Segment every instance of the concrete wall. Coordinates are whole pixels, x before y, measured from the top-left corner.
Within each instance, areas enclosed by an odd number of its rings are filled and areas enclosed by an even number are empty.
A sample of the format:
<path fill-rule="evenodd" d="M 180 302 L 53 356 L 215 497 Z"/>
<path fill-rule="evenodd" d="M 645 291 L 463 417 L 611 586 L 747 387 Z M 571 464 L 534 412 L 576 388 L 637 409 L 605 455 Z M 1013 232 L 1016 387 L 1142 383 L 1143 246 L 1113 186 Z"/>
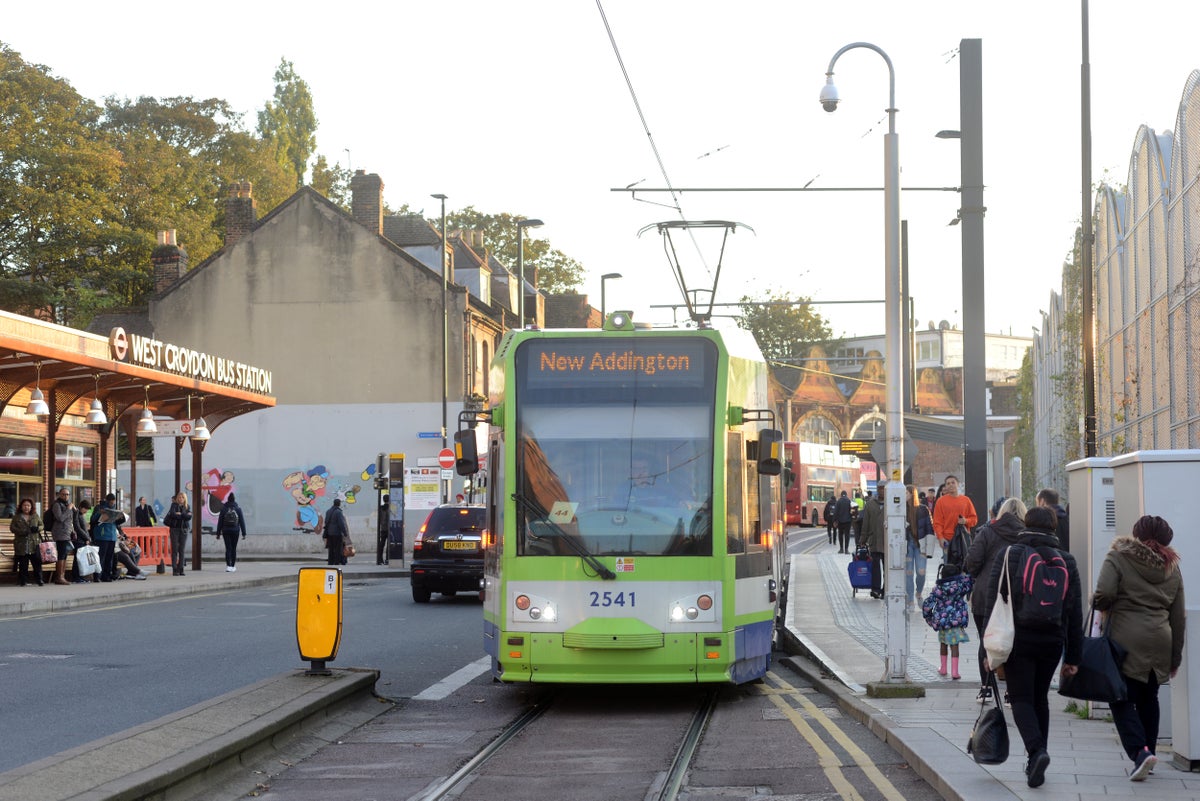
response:
<path fill-rule="evenodd" d="M 408 465 L 415 466 L 419 457 L 435 457 L 441 447 L 442 399 L 442 277 L 351 219 L 311 190 L 302 190 L 265 218 L 251 234 L 194 270 L 150 305 L 156 338 L 271 370 L 277 406 L 217 425 L 204 453 L 202 487 L 231 482 L 251 532 L 246 551 L 317 550 L 321 538 L 293 529 L 310 527 L 341 496 L 354 533 L 362 539 L 372 532 L 377 494 L 364 472 L 379 453 L 405 453 Z M 447 423 L 452 434 L 463 396 L 465 289 L 452 286 L 448 298 L 449 339 Z M 139 463 L 136 490 L 166 508 L 175 485 L 173 439 L 157 440 L 155 464 Z M 428 512 L 409 510 L 405 516 L 407 543 Z M 190 452 L 183 453 L 184 484 L 191 479 Z M 130 485 L 127 465 L 117 476 L 122 487 Z M 361 540 L 359 549 L 367 555 L 374 540 Z M 439 432 L 438 438 L 420 437 L 420 432 Z M 456 478 L 449 498 L 462 489 Z"/>
<path fill-rule="evenodd" d="M 361 402 L 441 402 L 441 277 L 374 235 L 310 191 L 302 191 L 262 222 L 252 234 L 198 268 L 149 307 L 156 338 L 259 366 L 272 372 L 278 404 L 318 404 L 333 399 Z M 467 294 L 457 287 L 449 293 L 450 353 L 462 353 L 462 328 Z M 451 358 L 450 397 L 462 396 L 461 359 Z"/>

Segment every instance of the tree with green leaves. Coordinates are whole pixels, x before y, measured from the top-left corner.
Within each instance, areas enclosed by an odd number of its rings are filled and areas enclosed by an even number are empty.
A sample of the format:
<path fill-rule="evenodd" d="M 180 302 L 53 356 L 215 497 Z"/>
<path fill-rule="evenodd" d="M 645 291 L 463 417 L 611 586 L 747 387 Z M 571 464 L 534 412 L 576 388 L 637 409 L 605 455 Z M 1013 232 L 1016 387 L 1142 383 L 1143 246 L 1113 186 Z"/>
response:
<path fill-rule="evenodd" d="M 111 195 L 118 182 L 122 159 L 108 135 L 97 127 L 100 108 L 77 93 L 69 83 L 52 75 L 45 66 L 26 63 L 19 54 L 0 42 L 0 194 L 0 208 L 5 209 L 0 224 L 0 308 L 26 315 L 48 316 L 63 324 L 72 322 L 75 305 L 93 303 L 106 286 L 97 279 L 98 268 L 112 257 L 124 232 L 122 216 Z"/>
<path fill-rule="evenodd" d="M 815 311 L 809 297 L 793 296 L 789 293 L 769 290 L 760 297 L 743 296 L 739 301 L 743 313 L 738 323 L 741 328 L 751 331 L 764 355 L 770 361 L 797 364 L 806 357 L 812 345 L 831 343 L 832 330 L 825 318 Z"/>
<path fill-rule="evenodd" d="M 113 196 L 122 213 L 125 232 L 116 261 L 129 267 L 108 286 L 127 306 L 142 306 L 153 291 L 153 275 L 148 266 L 158 230 L 175 229 L 180 246 L 184 248 L 195 265 L 223 246 L 226 186 L 243 179 L 252 181 L 260 209 L 270 210 L 294 190 L 290 171 L 277 165 L 271 145 L 240 128 L 242 116 L 218 99 L 197 100 L 189 97 L 158 99 L 143 96 L 135 101 L 108 97 L 100 124 L 122 155 L 121 178 Z"/>
<path fill-rule="evenodd" d="M 1017 427 L 1012 452 L 1012 456 L 1021 458 L 1021 472 L 1022 490 L 1026 497 L 1037 491 L 1037 469 L 1035 435 L 1035 392 L 1032 361 L 1032 349 L 1027 349 L 1024 356 L 1017 380 L 1017 408 L 1020 418 L 1020 423 Z"/>
<path fill-rule="evenodd" d="M 275 149 L 276 158 L 280 165 L 291 170 L 295 177 L 295 188 L 302 186 L 309 159 L 316 147 L 315 133 L 318 126 L 311 93 L 307 83 L 296 74 L 293 63 L 283 58 L 274 75 L 275 86 L 274 100 L 268 102 L 258 116 L 258 132 L 263 139 L 272 143 Z"/>
<path fill-rule="evenodd" d="M 352 199 L 350 185 L 352 174 L 350 169 L 341 167 L 339 162 L 330 166 L 325 155 L 319 153 L 311 169 L 310 186 L 349 213 Z"/>
<path fill-rule="evenodd" d="M 558 250 L 551 248 L 549 241 L 532 237 L 532 229 L 526 228 L 524 236 L 524 266 L 530 276 L 536 268 L 538 289 L 550 294 L 556 294 L 577 291 L 583 279 L 584 267 L 580 263 Z M 447 213 L 447 230 L 482 230 L 487 249 L 495 258 L 511 270 L 516 271 L 518 242 L 516 222 L 525 219 L 525 215 L 505 213 L 491 214 L 478 211 L 472 205 L 460 210 Z M 440 219 L 430 221 L 436 228 L 440 227 Z"/>

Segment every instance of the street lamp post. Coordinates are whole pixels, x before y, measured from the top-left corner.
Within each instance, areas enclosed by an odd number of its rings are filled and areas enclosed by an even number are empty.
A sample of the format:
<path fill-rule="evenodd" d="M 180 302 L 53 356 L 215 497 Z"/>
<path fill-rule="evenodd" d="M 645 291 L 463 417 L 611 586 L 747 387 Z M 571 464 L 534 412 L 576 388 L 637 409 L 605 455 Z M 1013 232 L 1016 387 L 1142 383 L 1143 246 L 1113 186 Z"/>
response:
<path fill-rule="evenodd" d="M 442 383 L 441 404 L 442 410 L 441 439 L 442 449 L 447 448 L 448 406 L 448 270 L 449 258 L 447 253 L 446 224 L 446 212 L 445 203 L 447 196 L 439 192 L 430 196 L 441 202 L 440 235 L 442 286 L 442 344 L 441 365 Z M 439 481 L 441 489 L 441 503 L 448 502 L 448 481 Z"/>
<path fill-rule="evenodd" d="M 606 282 L 611 279 L 621 279 L 623 276 L 619 273 L 614 272 L 612 273 L 608 273 L 601 276 L 601 301 L 602 323 L 606 318 Z"/>
<path fill-rule="evenodd" d="M 544 223 L 539 219 L 520 219 L 516 221 L 518 232 L 518 287 L 519 291 L 518 308 L 518 329 L 523 329 L 525 325 L 525 282 L 523 250 L 524 229 L 530 227 L 541 227 Z"/>
<path fill-rule="evenodd" d="M 903 420 L 904 376 L 902 366 L 901 254 L 900 191 L 898 139 L 895 129 L 895 73 L 891 60 L 880 47 L 866 42 L 854 42 L 843 47 L 831 58 L 827 71 L 827 81 L 820 94 L 820 102 L 826 111 L 835 112 L 839 98 L 833 82 L 834 67 L 839 57 L 850 49 L 867 48 L 879 54 L 887 64 L 889 75 L 888 131 L 885 136 L 884 183 L 885 209 L 885 265 L 886 351 L 885 359 L 886 391 L 885 425 L 887 469 L 887 494 L 885 501 L 887 536 L 885 595 L 886 611 L 884 683 L 907 682 L 906 667 L 908 644 L 908 621 L 904 611 L 905 559 L 907 549 L 904 533 L 906 511 L 903 481 Z"/>

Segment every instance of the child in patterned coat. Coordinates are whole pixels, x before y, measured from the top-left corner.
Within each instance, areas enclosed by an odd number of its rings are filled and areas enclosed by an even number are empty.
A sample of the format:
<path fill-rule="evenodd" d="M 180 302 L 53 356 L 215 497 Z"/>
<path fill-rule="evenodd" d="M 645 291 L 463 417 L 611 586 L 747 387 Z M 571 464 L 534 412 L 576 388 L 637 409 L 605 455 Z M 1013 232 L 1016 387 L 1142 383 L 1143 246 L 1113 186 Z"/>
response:
<path fill-rule="evenodd" d="M 932 592 L 923 600 L 922 615 L 927 624 L 937 632 L 940 646 L 940 666 L 937 673 L 942 676 L 947 675 L 947 659 L 949 651 L 951 679 L 960 680 L 959 665 L 959 644 L 970 641 L 966 627 L 969 620 L 969 607 L 966 599 L 972 588 L 973 580 L 969 574 L 957 572 L 939 577 Z"/>

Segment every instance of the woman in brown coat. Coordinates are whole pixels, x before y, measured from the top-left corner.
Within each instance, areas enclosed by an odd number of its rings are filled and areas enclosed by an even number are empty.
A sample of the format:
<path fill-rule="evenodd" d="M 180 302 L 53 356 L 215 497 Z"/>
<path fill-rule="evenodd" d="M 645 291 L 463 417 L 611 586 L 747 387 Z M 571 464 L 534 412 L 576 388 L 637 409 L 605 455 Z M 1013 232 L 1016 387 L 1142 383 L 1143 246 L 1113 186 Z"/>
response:
<path fill-rule="evenodd" d="M 1134 764 L 1129 777 L 1134 781 L 1143 781 L 1157 763 L 1155 752 L 1160 718 L 1157 688 L 1176 675 L 1182 659 L 1185 630 L 1184 590 L 1178 565 L 1179 556 L 1169 545 L 1173 537 L 1172 528 L 1159 516 L 1143 516 L 1133 526 L 1132 537 L 1116 537 L 1100 570 L 1094 599 L 1095 609 L 1105 612 L 1111 638 L 1128 651 L 1120 669 L 1127 684 L 1127 701 L 1111 703 L 1111 712 L 1123 747 Z"/>
<path fill-rule="evenodd" d="M 42 574 L 42 563 L 39 550 L 41 541 L 42 523 L 40 516 L 35 513 L 32 500 L 24 497 L 20 502 L 18 508 L 11 521 L 10 526 L 14 539 L 14 549 L 18 572 L 19 586 L 26 586 L 31 561 L 33 569 L 33 579 L 38 586 L 44 585 Z"/>

